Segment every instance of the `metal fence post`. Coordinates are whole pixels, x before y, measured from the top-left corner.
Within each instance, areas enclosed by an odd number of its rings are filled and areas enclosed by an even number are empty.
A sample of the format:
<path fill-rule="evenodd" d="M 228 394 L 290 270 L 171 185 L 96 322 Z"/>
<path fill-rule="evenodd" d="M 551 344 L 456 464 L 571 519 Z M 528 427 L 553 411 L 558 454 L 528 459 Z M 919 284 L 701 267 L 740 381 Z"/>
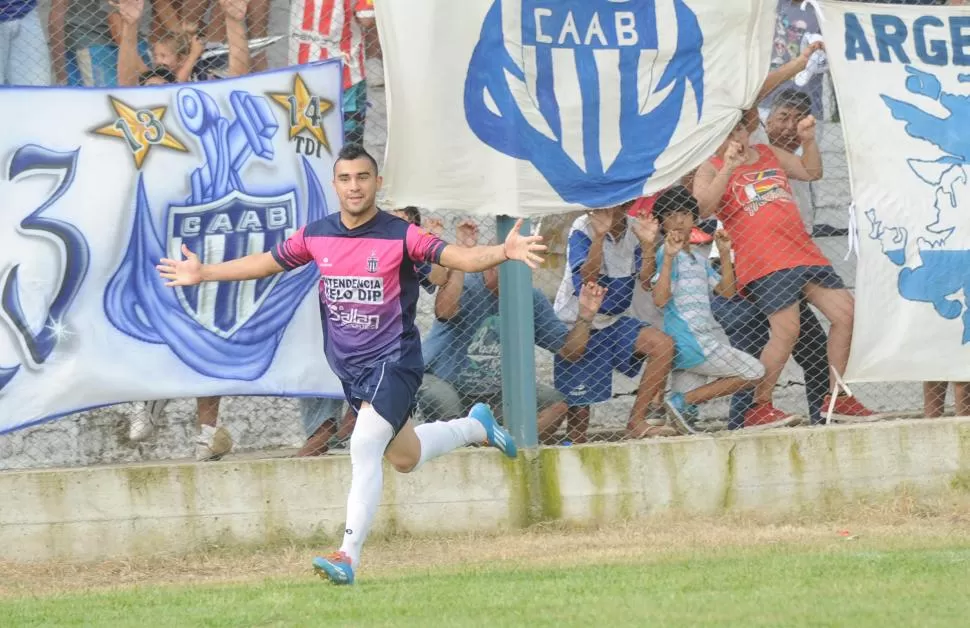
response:
<path fill-rule="evenodd" d="M 499 267 L 500 287 L 499 296 L 501 347 L 502 352 L 503 410 L 506 426 L 510 431 L 519 447 L 534 448 L 538 445 L 536 403 L 535 332 L 534 327 L 532 271 L 522 262 L 506 262 Z M 497 216 L 497 241 L 502 242 L 514 226 L 516 219 L 508 216 Z M 529 233 L 531 224 L 527 220 L 523 226 L 523 233 Z"/>

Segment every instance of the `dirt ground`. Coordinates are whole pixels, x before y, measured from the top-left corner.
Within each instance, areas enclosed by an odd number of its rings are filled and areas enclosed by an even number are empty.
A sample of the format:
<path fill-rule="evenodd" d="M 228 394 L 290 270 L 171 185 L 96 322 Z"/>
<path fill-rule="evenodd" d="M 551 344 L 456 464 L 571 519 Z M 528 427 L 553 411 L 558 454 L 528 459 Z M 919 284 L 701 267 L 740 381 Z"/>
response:
<path fill-rule="evenodd" d="M 919 502 L 903 493 L 892 502 L 876 506 L 860 504 L 831 513 L 811 513 L 771 520 L 748 516 L 691 517 L 663 516 L 589 529 L 543 526 L 496 536 L 372 539 L 366 547 L 362 567 L 371 577 L 466 568 L 509 561 L 532 566 L 560 565 L 567 567 L 588 561 L 599 563 L 660 560 L 736 548 L 777 548 L 787 546 L 809 549 L 835 549 L 848 543 L 863 545 L 872 539 L 899 548 L 970 543 L 970 495 L 956 494 L 930 502 Z M 215 548 L 185 556 L 163 556 L 78 564 L 62 563 L 17 564 L 0 562 L 0 597 L 43 596 L 65 593 L 147 586 L 231 583 L 276 578 L 310 577 L 309 561 L 314 555 L 335 549 L 298 544 L 261 548 Z"/>

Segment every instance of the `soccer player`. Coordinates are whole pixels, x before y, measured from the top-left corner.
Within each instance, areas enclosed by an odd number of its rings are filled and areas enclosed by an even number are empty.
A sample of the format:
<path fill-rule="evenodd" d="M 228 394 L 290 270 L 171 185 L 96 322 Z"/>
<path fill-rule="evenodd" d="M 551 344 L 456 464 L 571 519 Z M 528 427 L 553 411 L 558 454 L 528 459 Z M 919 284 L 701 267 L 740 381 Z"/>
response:
<path fill-rule="evenodd" d="M 329 364 L 343 384 L 346 399 L 358 414 L 350 445 L 352 470 L 344 539 L 339 551 L 312 561 L 318 574 L 336 584 L 351 584 L 382 493 L 382 456 L 400 472 L 410 473 L 429 460 L 470 444 L 487 443 L 514 459 L 517 450 L 510 434 L 500 427 L 487 404 L 475 404 L 467 417 L 413 426 L 411 419 L 423 371 L 419 333 L 415 324 L 418 283 L 415 266 L 427 262 L 469 273 L 480 272 L 515 259 L 535 269 L 542 260 L 541 236 L 524 236 L 519 233 L 520 220 L 502 245 L 466 247 L 451 246 L 424 230 L 377 208 L 375 201 L 381 181 L 375 159 L 357 144 L 342 149 L 335 164 L 333 182 L 340 204 L 340 212 L 305 226 L 271 252 L 252 255 L 219 264 L 203 264 L 187 247 L 183 247 L 184 260 L 163 259 L 157 267 L 168 286 L 189 286 L 210 281 L 239 281 L 257 279 L 315 262 L 322 276 L 321 296 L 328 314 L 324 319 L 325 350 Z"/>

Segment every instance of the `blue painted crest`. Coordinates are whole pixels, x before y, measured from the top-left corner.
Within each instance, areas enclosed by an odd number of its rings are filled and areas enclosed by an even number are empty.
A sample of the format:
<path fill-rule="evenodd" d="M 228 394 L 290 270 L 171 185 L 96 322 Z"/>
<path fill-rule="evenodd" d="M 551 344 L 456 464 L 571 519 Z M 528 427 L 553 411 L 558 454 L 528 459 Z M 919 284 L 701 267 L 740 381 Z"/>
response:
<path fill-rule="evenodd" d="M 487 14 L 469 65 L 464 93 L 465 116 L 470 128 L 483 143 L 511 157 L 530 162 L 565 202 L 597 208 L 615 205 L 639 196 L 656 168 L 657 159 L 668 147 L 684 112 L 690 89 L 693 93 L 692 109 L 700 119 L 704 104 L 703 35 L 696 17 L 683 0 L 496 0 Z"/>

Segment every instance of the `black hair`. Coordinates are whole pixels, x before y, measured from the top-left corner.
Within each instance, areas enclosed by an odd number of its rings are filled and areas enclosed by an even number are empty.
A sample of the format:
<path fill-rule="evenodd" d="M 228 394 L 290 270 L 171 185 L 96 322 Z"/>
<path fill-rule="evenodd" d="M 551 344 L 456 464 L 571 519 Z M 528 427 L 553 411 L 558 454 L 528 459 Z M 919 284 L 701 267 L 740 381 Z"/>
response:
<path fill-rule="evenodd" d="M 421 216 L 420 212 L 418 208 L 413 206 L 408 206 L 397 210 L 405 215 L 407 221 L 417 226 L 421 226 Z"/>
<path fill-rule="evenodd" d="M 685 186 L 681 185 L 676 185 L 662 192 L 657 199 L 652 211 L 653 215 L 661 225 L 667 216 L 679 212 L 688 212 L 692 214 L 695 224 L 699 219 L 700 212 L 698 203 Z"/>
<path fill-rule="evenodd" d="M 176 83 L 177 79 L 174 73 L 166 67 L 159 67 L 147 71 L 141 74 L 138 78 L 138 85 L 143 86 L 150 80 L 154 78 L 160 79 L 167 83 Z"/>
<path fill-rule="evenodd" d="M 777 94 L 772 101 L 771 111 L 774 112 L 783 107 L 794 108 L 802 117 L 812 113 L 812 102 L 811 98 L 807 93 L 790 88 L 782 91 Z"/>
<path fill-rule="evenodd" d="M 351 161 L 363 158 L 367 159 L 373 166 L 375 175 L 380 171 L 376 159 L 359 144 L 347 144 L 340 151 L 337 158 L 334 163 L 341 161 Z"/>

